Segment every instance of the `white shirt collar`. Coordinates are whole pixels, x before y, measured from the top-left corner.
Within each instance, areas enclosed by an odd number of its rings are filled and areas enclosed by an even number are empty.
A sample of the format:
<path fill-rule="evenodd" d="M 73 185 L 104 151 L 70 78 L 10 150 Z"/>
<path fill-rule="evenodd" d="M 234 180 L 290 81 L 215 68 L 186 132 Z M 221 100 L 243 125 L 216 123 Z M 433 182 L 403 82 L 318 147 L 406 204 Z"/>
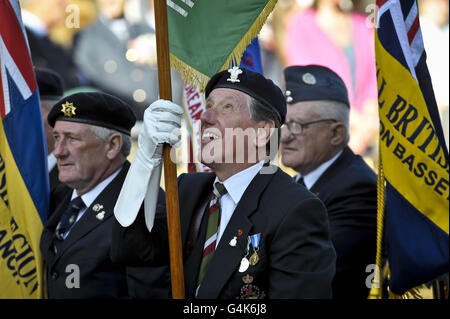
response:
<path fill-rule="evenodd" d="M 45 37 L 48 33 L 48 29 L 46 25 L 37 16 L 26 10 L 22 9 L 21 13 L 23 22 L 25 26 L 32 30 L 35 34 L 41 37 Z"/>
<path fill-rule="evenodd" d="M 342 153 L 344 151 L 342 150 L 339 152 L 333 157 L 329 160 L 323 163 L 314 170 L 307 174 L 303 176 L 304 182 L 307 189 L 311 189 L 314 184 L 315 184 L 320 177 L 332 164 Z M 296 181 L 297 181 L 302 177 L 299 173 L 296 177 Z"/>
<path fill-rule="evenodd" d="M 90 207 L 92 204 L 100 194 L 108 185 L 119 173 L 121 171 L 122 167 L 121 167 L 101 182 L 88 192 L 82 195 L 81 197 L 86 207 Z M 71 200 L 77 197 L 78 196 L 75 189 L 74 191 L 73 189 Z"/>
<path fill-rule="evenodd" d="M 263 166 L 265 161 L 262 161 L 246 169 L 241 171 L 225 180 L 223 183 L 229 194 L 236 205 L 238 204 L 246 189 L 255 176 L 256 176 Z M 219 181 L 217 177 L 213 184 Z"/>

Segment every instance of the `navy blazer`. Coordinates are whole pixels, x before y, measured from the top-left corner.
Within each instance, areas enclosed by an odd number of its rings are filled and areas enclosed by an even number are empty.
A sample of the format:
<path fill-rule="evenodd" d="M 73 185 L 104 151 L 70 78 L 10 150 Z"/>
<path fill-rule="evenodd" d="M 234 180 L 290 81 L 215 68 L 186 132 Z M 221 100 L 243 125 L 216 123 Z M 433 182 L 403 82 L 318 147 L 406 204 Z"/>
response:
<path fill-rule="evenodd" d="M 311 188 L 310 191 L 320 198 L 327 207 L 330 224 L 331 237 L 337 253 L 336 275 L 333 281 L 333 298 L 367 298 L 369 290 L 366 285 L 366 277 L 371 274 L 366 272 L 367 265 L 375 263 L 376 247 L 377 192 L 377 180 L 376 175 L 360 156 L 354 154 L 347 146 L 333 164 L 325 171 Z"/>
<path fill-rule="evenodd" d="M 113 263 L 110 257 L 113 216 L 114 207 L 130 165 L 129 161 L 125 163 L 121 171 L 101 193 L 86 211 L 79 221 L 75 224 L 55 255 L 52 248 L 53 238 L 56 226 L 70 201 L 72 190 L 63 184 L 52 192 L 51 203 L 55 210 L 50 216 L 41 236 L 40 248 L 46 265 L 48 298 L 64 299 L 69 298 L 167 298 L 169 291 L 168 268 L 131 268 Z M 75 265 L 79 267 L 80 288 L 67 288 L 66 283 L 74 273 L 72 268 L 66 268 L 70 265 Z M 164 198 L 162 189 L 160 189 L 160 201 L 156 209 L 164 211 Z M 94 209 L 95 204 L 103 205 L 101 211 L 105 212 L 103 219 L 95 217 L 100 211 Z"/>
<path fill-rule="evenodd" d="M 329 236 L 329 226 L 325 208 L 321 202 L 307 190 L 296 183 L 277 167 L 274 174 L 257 174 L 244 193 L 229 222 L 215 251 L 198 292 L 197 298 L 203 299 L 265 298 L 331 298 L 331 283 L 335 270 L 335 252 Z M 188 253 L 186 248 L 193 217 L 202 202 L 211 194 L 215 173 L 193 173 L 181 175 L 178 179 L 181 234 L 183 251 L 186 298 L 194 298 L 205 238 L 207 219 L 202 219 L 198 235 L 194 236 L 194 245 Z M 133 224 L 125 228 L 116 221 L 113 227 L 112 259 L 123 263 L 150 264 L 168 262 L 167 227 L 163 216 L 156 216 L 154 227 L 150 233 L 146 228 L 142 208 Z M 243 272 L 238 271 L 241 260 L 245 256 L 248 236 L 259 233 L 261 239 L 258 253 L 260 261 Z M 234 246 L 229 243 L 235 236 L 238 243 Z M 253 254 L 254 249 L 250 247 L 247 258 Z"/>

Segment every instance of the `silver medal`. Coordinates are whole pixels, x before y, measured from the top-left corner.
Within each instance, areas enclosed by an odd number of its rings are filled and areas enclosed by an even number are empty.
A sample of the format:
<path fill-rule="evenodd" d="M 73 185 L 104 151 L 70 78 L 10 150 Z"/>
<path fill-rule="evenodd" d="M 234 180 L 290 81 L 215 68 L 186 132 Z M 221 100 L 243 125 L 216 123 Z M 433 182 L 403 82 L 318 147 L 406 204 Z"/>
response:
<path fill-rule="evenodd" d="M 239 272 L 241 272 L 241 273 L 246 271 L 249 267 L 249 260 L 245 257 L 243 257 L 240 264 L 239 268 Z"/>

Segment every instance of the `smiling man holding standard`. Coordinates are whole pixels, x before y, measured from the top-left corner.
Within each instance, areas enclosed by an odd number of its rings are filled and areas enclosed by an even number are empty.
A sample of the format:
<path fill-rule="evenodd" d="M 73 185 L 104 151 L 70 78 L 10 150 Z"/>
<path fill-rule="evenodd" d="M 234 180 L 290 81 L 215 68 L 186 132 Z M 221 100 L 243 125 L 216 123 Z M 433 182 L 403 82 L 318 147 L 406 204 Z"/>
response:
<path fill-rule="evenodd" d="M 235 67 L 212 76 L 206 88 L 207 106 L 201 117 L 202 147 L 201 160 L 215 172 L 184 174 L 178 177 L 180 217 L 186 294 L 187 298 L 225 299 L 284 298 L 331 298 L 331 283 L 335 267 L 335 253 L 329 236 L 326 210 L 322 203 L 308 191 L 300 186 L 278 168 L 268 169 L 266 150 L 271 138 L 275 138 L 286 116 L 286 104 L 282 93 L 278 87 L 258 73 Z M 177 134 L 171 134 L 173 129 L 179 126 L 183 108 L 168 101 L 156 101 L 146 111 L 138 154 L 130 169 L 115 208 L 115 215 L 120 224 L 114 225 L 112 256 L 115 261 L 149 264 L 154 263 L 168 263 L 167 227 L 164 218 L 154 218 L 150 208 L 155 197 L 154 180 L 158 186 L 162 143 L 174 144 L 178 141 Z M 142 184 L 145 191 L 139 191 Z"/>

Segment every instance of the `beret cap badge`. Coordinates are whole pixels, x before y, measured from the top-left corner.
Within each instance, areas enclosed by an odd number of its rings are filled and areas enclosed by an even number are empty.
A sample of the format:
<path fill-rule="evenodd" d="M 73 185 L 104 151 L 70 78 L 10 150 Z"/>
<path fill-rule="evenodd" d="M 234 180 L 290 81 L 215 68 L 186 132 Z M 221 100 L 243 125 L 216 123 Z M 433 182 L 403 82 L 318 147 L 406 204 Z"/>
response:
<path fill-rule="evenodd" d="M 228 71 L 230 74 L 230 78 L 227 79 L 227 81 L 229 81 L 233 83 L 237 82 L 241 82 L 240 81 L 238 78 L 239 74 L 243 73 L 243 71 L 236 66 L 232 67 L 234 68 L 228 69 Z"/>
<path fill-rule="evenodd" d="M 303 82 L 310 85 L 315 85 L 316 83 L 316 78 L 310 73 L 305 73 L 302 77 Z"/>
<path fill-rule="evenodd" d="M 72 104 L 74 103 L 67 102 L 63 104 L 62 103 L 62 107 L 61 112 L 65 115 L 63 116 L 71 117 L 77 113 L 75 113 L 76 107 Z"/>

